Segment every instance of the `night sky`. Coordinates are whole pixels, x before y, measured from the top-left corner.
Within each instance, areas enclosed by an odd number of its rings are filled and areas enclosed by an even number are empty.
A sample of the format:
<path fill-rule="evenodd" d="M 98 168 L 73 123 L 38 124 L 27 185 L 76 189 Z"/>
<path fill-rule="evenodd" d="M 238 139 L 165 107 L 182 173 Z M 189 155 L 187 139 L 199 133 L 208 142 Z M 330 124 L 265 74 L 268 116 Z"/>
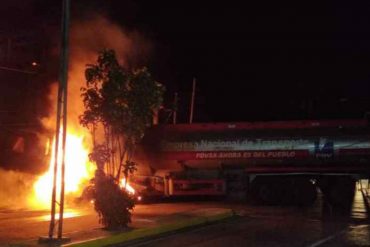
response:
<path fill-rule="evenodd" d="M 347 1 L 335 1 L 330 4 L 307 4 L 300 1 L 284 4 L 279 1 L 248 2 L 240 1 L 170 1 L 72 0 L 72 20 L 87 18 L 93 13 L 101 13 L 128 30 L 136 30 L 152 43 L 154 48 L 147 65 L 156 79 L 167 86 L 166 101 L 167 105 L 173 99 L 174 91 L 179 93 L 179 122 L 186 122 L 189 116 L 189 105 L 193 76 L 197 79 L 196 99 L 194 121 L 202 122 L 310 119 L 363 118 L 366 111 L 370 111 L 370 92 L 369 88 L 370 72 L 370 5 L 367 0 L 354 3 Z M 1 7 L 1 28 L 3 33 L 30 32 L 38 42 L 30 42 L 29 46 L 36 51 L 52 45 L 59 32 L 60 1 L 29 0 L 27 1 L 4 1 Z M 40 70 L 46 78 L 52 74 L 46 66 Z M 44 94 L 40 84 L 36 93 Z"/>

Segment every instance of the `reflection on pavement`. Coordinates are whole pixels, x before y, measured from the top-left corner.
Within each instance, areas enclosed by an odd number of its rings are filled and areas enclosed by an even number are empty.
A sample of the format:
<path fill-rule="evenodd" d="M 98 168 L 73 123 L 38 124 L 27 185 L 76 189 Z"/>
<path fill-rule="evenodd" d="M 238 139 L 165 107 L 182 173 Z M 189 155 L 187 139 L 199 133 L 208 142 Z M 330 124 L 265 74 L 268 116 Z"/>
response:
<path fill-rule="evenodd" d="M 72 218 L 81 216 L 83 215 L 79 212 L 74 210 L 70 210 L 72 211 L 64 212 L 63 217 L 64 219 L 68 218 Z M 38 222 L 39 221 L 49 221 L 51 216 L 50 214 L 46 214 L 48 215 L 44 215 L 37 217 Z M 58 220 L 59 218 L 59 214 L 55 214 L 55 219 Z"/>

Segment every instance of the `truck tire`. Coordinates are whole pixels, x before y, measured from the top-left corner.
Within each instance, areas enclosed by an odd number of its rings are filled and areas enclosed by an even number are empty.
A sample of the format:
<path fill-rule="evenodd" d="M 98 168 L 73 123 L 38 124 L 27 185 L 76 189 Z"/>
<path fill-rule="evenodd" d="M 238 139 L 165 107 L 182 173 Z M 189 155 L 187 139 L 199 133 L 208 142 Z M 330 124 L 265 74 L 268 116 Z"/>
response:
<path fill-rule="evenodd" d="M 271 205 L 275 205 L 279 203 L 278 197 L 276 192 L 277 192 L 273 185 L 267 183 L 265 184 L 261 184 L 259 188 L 258 189 L 258 195 L 261 201 L 267 204 Z"/>
<path fill-rule="evenodd" d="M 258 202 L 269 205 L 275 205 L 280 204 L 280 194 L 281 194 L 280 190 L 281 189 L 276 186 L 277 183 L 275 178 L 267 177 L 256 177 L 251 186 L 251 192 L 254 199 Z"/>
<path fill-rule="evenodd" d="M 355 190 L 356 181 L 349 176 L 327 176 L 319 180 L 319 184 L 320 188 L 324 195 L 324 199 L 333 207 L 333 209 L 337 211 L 348 212 L 351 208 L 354 196 Z"/>
<path fill-rule="evenodd" d="M 262 177 L 256 177 L 251 186 L 253 198 L 259 202 L 270 205 L 286 205 L 307 206 L 312 205 L 315 201 L 317 197 L 317 193 L 316 186 L 307 178 L 297 178 L 286 176 L 268 176 Z"/>
<path fill-rule="evenodd" d="M 316 201 L 317 197 L 317 189 L 315 185 L 316 184 L 313 184 L 309 178 L 297 178 L 299 179 L 295 179 L 294 183 L 292 184 L 293 192 L 293 203 L 298 206 L 310 206 Z"/>

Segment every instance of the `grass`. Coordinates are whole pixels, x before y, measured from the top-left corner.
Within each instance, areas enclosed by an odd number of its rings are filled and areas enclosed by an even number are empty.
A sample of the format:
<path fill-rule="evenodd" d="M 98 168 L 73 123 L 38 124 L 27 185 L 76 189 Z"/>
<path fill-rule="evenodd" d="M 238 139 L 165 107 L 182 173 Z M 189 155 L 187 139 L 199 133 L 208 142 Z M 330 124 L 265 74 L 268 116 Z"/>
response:
<path fill-rule="evenodd" d="M 198 216 L 190 219 L 184 220 L 174 223 L 168 224 L 164 224 L 157 227 L 136 229 L 128 232 L 120 233 L 104 238 L 68 245 L 68 246 L 79 247 L 96 247 L 107 246 L 117 244 L 122 244 L 130 241 L 152 237 L 181 230 L 188 228 L 207 224 L 215 222 L 229 218 L 235 215 L 231 210 L 227 212 L 206 217 L 204 216 Z"/>

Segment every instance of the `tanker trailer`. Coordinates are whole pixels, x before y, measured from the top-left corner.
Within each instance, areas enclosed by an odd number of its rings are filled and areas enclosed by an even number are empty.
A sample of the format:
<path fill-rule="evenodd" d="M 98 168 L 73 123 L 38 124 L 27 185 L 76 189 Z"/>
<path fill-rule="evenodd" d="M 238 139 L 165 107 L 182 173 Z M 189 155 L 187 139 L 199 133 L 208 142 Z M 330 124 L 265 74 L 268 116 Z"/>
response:
<path fill-rule="evenodd" d="M 323 121 L 252 122 L 248 123 L 219 123 L 160 125 L 154 126 L 148 131 L 141 144 L 136 156 L 139 166 L 138 172 L 133 179 L 146 184 L 152 193 L 165 196 L 223 195 L 233 197 L 252 197 L 267 204 L 290 204 L 307 205 L 315 202 L 318 186 L 327 200 L 333 205 L 349 205 L 353 196 L 356 179 L 369 177 L 370 171 L 370 129 L 366 120 L 329 120 Z"/>

